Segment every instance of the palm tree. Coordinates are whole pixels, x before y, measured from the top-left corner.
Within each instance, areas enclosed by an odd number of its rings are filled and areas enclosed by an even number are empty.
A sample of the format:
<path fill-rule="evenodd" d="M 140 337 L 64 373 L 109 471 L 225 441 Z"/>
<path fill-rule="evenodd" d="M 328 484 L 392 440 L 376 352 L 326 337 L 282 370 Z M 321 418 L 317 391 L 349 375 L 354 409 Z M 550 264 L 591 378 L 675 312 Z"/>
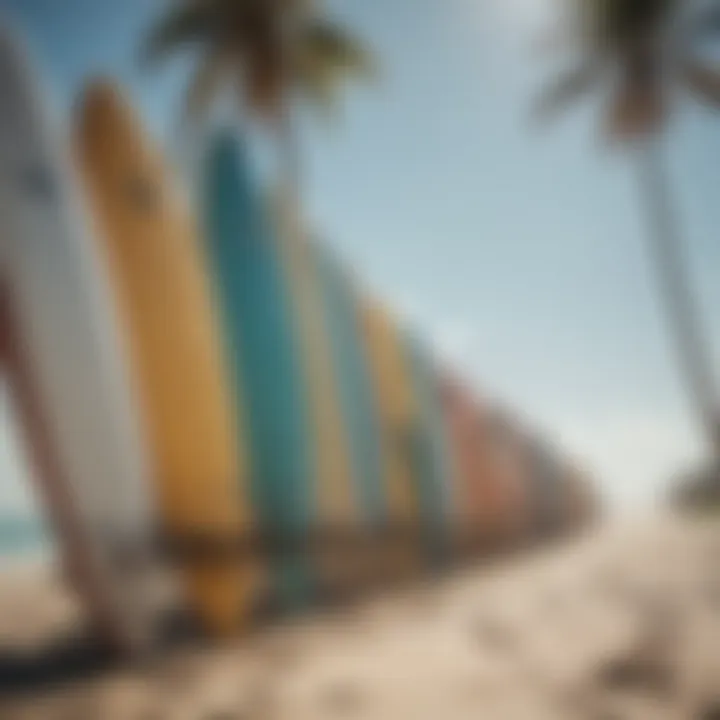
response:
<path fill-rule="evenodd" d="M 711 367 L 709 346 L 701 330 L 684 251 L 672 206 L 663 143 L 663 130 L 670 113 L 670 96 L 674 90 L 683 89 L 714 107 L 720 106 L 720 74 L 701 60 L 702 45 L 720 31 L 720 1 L 700 3 L 689 0 L 572 0 L 570 27 L 575 63 L 540 94 L 537 110 L 541 117 L 546 117 L 583 95 L 596 90 L 603 91 L 607 106 L 606 130 L 611 140 L 622 143 L 635 153 L 641 196 L 648 225 L 648 248 L 657 276 L 658 288 L 691 400 L 717 461 L 720 457 L 720 407 Z"/>
<path fill-rule="evenodd" d="M 349 79 L 369 76 L 372 69 L 370 54 L 358 40 L 320 13 L 316 0 L 176 0 L 152 29 L 145 42 L 143 57 L 149 63 L 184 50 L 197 52 L 197 68 L 187 91 L 186 110 L 188 119 L 195 121 L 209 109 L 218 94 L 229 90 L 233 93 L 241 109 L 254 118 L 270 125 L 277 136 L 283 167 L 283 182 L 292 197 L 298 198 L 301 178 L 300 157 L 294 118 L 295 100 L 304 100 L 326 112 L 332 109 L 342 83 Z"/>

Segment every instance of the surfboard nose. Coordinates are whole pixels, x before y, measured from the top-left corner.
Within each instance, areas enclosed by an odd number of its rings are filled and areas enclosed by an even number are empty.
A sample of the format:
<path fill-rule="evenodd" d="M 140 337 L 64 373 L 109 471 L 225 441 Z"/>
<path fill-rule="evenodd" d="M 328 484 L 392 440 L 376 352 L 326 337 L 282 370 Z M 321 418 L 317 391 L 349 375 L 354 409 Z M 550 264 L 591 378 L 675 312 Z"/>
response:
<path fill-rule="evenodd" d="M 98 153 L 105 162 L 128 162 L 128 151 L 132 148 L 138 157 L 144 157 L 145 147 L 138 141 L 141 136 L 136 118 L 129 102 L 119 87 L 112 79 L 100 77 L 91 80 L 85 85 L 78 98 L 75 109 L 77 135 L 83 139 L 82 146 L 86 151 Z"/>
<path fill-rule="evenodd" d="M 85 114 L 91 117 L 122 113 L 125 103 L 120 90 L 112 79 L 104 77 L 96 77 L 86 84 L 80 95 L 79 105 L 83 108 Z"/>
<path fill-rule="evenodd" d="M 215 131 L 206 139 L 204 150 L 204 169 L 211 186 L 213 180 L 217 181 L 226 177 L 243 187 L 251 187 L 252 184 L 247 174 L 244 159 L 245 149 L 241 138 L 231 130 L 222 128 Z"/>

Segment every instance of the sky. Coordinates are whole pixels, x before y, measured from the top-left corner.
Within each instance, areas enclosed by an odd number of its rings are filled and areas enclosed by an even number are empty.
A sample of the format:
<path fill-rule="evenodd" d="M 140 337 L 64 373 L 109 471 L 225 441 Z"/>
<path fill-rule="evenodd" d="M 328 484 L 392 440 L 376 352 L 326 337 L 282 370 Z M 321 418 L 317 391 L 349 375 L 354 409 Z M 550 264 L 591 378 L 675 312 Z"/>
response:
<path fill-rule="evenodd" d="M 671 474 L 698 459 L 701 448 L 663 321 L 645 251 L 645 236 L 632 155 L 612 147 L 601 137 L 602 103 L 592 99 L 543 129 L 529 117 L 533 96 L 564 58 L 537 48 L 553 21 L 552 0 L 331 0 L 328 11 L 360 34 L 376 52 L 381 72 L 376 83 L 348 91 L 339 121 L 330 125 L 303 114 L 301 126 L 306 205 L 314 226 L 367 286 L 416 326 L 480 395 L 500 400 L 595 473 L 612 506 L 624 511 L 643 509 L 658 497 Z M 75 94 L 90 74 L 115 75 L 126 87 L 149 126 L 170 154 L 185 75 L 182 61 L 148 74 L 137 64 L 138 41 L 164 3 L 142 0 L 107 3 L 85 0 L 0 0 L 0 9 L 27 33 L 59 112 L 67 117 Z M 720 252 L 714 231 L 720 219 L 714 188 L 720 187 L 720 135 L 710 112 L 679 94 L 666 141 L 673 188 L 705 324 L 717 362 L 720 343 L 720 286 L 715 282 Z M 31 501 L 11 422 L 6 409 L 0 426 L 0 508 L 22 509 Z"/>

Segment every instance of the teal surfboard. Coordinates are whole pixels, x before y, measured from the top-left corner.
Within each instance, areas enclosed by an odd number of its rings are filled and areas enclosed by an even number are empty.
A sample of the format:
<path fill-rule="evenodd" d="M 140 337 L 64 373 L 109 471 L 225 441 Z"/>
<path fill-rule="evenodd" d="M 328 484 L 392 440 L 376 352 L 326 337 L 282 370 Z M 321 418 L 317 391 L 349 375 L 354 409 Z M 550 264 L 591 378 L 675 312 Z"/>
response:
<path fill-rule="evenodd" d="M 427 350 L 412 333 L 405 333 L 403 340 L 415 398 L 415 421 L 413 431 L 409 439 L 414 479 L 417 484 L 422 531 L 426 544 L 426 550 L 432 564 L 439 565 L 447 558 L 450 542 L 451 505 L 450 492 L 450 458 L 438 378 L 434 363 Z"/>
<path fill-rule="evenodd" d="M 355 493 L 360 506 L 360 513 L 365 526 L 371 531 L 384 525 L 387 521 L 387 510 L 385 498 L 385 481 L 381 459 L 380 432 L 377 409 L 375 405 L 370 371 L 363 343 L 357 310 L 357 302 L 351 281 L 335 258 L 326 248 L 314 247 L 327 325 L 331 341 L 331 347 L 338 380 L 340 402 L 349 438 L 349 450 L 356 484 Z"/>
<path fill-rule="evenodd" d="M 312 600 L 315 582 L 310 562 L 299 544 L 306 540 L 315 513 L 314 460 L 308 401 L 292 312 L 290 292 L 285 280 L 266 208 L 252 178 L 239 140 L 231 132 L 219 132 L 210 140 L 205 161 L 203 184 L 203 215 L 206 226 L 206 241 L 219 290 L 239 405 L 244 415 L 249 448 L 252 497 L 265 539 L 270 541 L 272 566 L 271 593 L 285 608 L 300 608 Z"/>

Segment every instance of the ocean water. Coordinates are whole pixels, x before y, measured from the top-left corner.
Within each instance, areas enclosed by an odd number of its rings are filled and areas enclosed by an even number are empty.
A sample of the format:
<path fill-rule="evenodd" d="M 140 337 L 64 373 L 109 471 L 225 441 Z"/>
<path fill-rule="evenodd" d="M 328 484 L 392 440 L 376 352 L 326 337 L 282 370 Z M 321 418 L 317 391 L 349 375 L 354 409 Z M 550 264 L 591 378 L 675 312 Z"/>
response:
<path fill-rule="evenodd" d="M 50 545 L 50 538 L 40 510 L 41 503 L 34 490 L 35 485 L 32 480 L 27 454 L 12 406 L 5 381 L 0 375 L 0 560 L 4 565 L 7 560 L 21 560 L 26 557 L 33 558 L 46 553 Z"/>
<path fill-rule="evenodd" d="M 48 552 L 51 542 L 47 529 L 39 519 L 9 515 L 0 515 L 0 560 L 16 560 L 38 556 Z"/>

